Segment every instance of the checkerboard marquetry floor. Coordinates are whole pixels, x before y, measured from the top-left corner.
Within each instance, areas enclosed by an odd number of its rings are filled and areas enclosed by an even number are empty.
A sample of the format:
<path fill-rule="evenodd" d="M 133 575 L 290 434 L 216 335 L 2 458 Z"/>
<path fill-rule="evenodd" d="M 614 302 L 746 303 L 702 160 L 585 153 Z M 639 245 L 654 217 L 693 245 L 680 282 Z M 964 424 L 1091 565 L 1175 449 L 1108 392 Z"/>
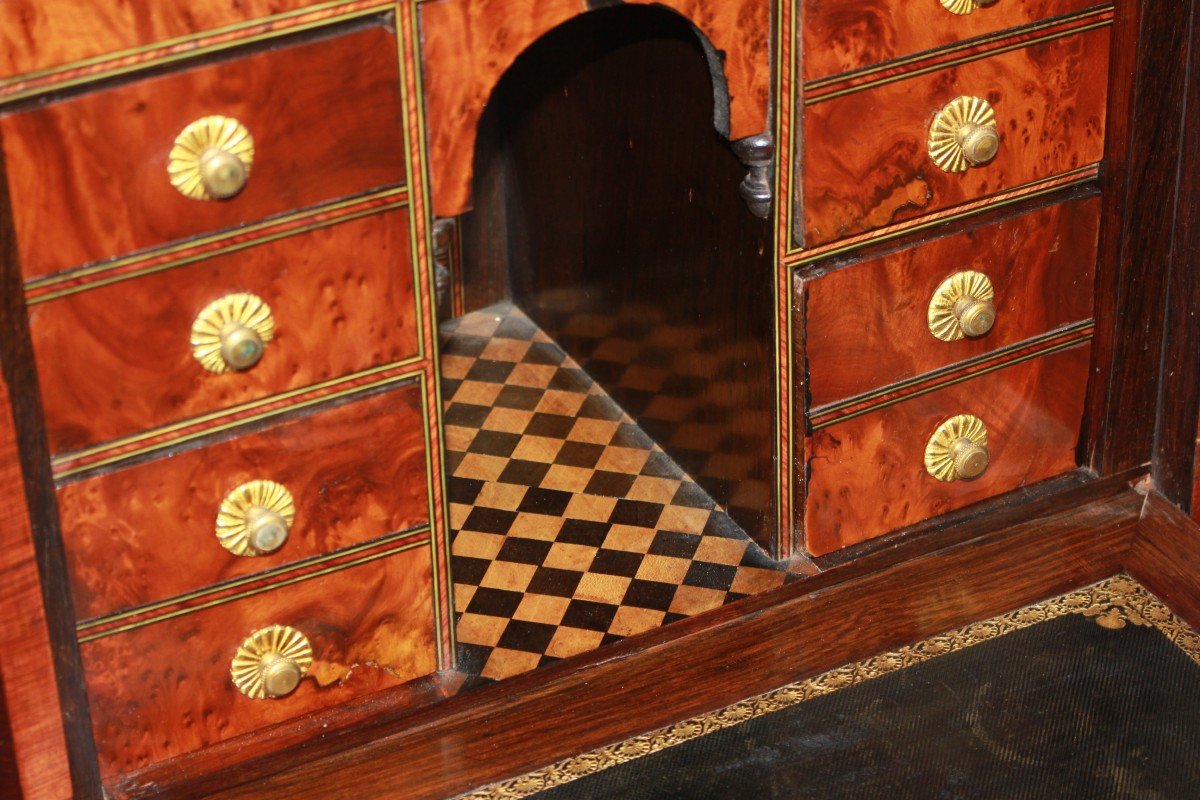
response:
<path fill-rule="evenodd" d="M 512 305 L 497 305 L 443 325 L 442 377 L 460 668 L 489 679 L 503 679 L 783 584 L 787 573 L 752 543 L 730 517 L 661 450 L 607 394 L 538 327 Z"/>

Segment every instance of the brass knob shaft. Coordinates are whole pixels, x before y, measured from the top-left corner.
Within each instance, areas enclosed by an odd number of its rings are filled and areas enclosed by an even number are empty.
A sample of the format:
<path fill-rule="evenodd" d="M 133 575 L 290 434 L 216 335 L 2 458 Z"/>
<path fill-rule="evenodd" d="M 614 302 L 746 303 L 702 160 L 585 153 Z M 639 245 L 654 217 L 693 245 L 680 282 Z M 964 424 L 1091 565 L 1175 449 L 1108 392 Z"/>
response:
<path fill-rule="evenodd" d="M 236 155 L 228 151 L 212 148 L 201 155 L 200 164 L 200 176 L 204 187 L 211 196 L 217 199 L 228 199 L 240 193 L 245 186 L 249 176 L 249 167 Z"/>
<path fill-rule="evenodd" d="M 218 510 L 214 532 L 221 546 L 235 555 L 247 557 L 267 555 L 280 549 L 286 543 L 295 520 L 295 505 L 291 493 L 281 484 L 267 480 L 257 480 L 240 485 L 224 498 Z"/>
<path fill-rule="evenodd" d="M 221 356 L 228 368 L 237 371 L 248 369 L 257 364 L 263 355 L 265 344 L 260 334 L 254 329 L 240 322 L 232 320 L 223 325 L 220 335 L 221 345 Z"/>
<path fill-rule="evenodd" d="M 934 292 L 928 309 L 927 320 L 930 332 L 936 337 L 944 341 L 956 341 L 965 337 L 974 338 L 986 335 L 994 326 L 997 314 L 994 287 L 986 275 L 973 271 L 962 271 L 952 275 L 941 283 Z"/>
<path fill-rule="evenodd" d="M 947 10 L 958 15 L 968 15 L 982 7 L 986 7 L 995 4 L 998 0 L 939 0 L 940 4 Z"/>
<path fill-rule="evenodd" d="M 275 324 L 271 310 L 263 300 L 255 295 L 246 293 L 234 293 L 222 297 L 206 306 L 197 316 L 192 325 L 190 341 L 194 357 L 206 370 L 218 374 L 249 369 L 259 362 L 274 334 Z"/>
<path fill-rule="evenodd" d="M 977 97 L 963 96 L 953 100 L 937 112 L 929 131 L 928 150 L 930 157 L 937 166 L 947 172 L 963 172 L 974 166 L 981 166 L 991 161 L 997 155 L 1001 140 L 994 110 L 987 101 Z"/>
<path fill-rule="evenodd" d="M 313 660 L 313 651 L 309 640 L 299 630 L 281 625 L 273 625 L 254 632 L 242 642 L 231 663 L 230 674 L 236 688 L 251 699 L 272 699 L 286 696 L 295 690 L 310 668 Z"/>
<path fill-rule="evenodd" d="M 964 414 L 956 416 L 942 423 L 932 435 L 927 443 L 924 458 L 926 471 L 935 478 L 943 482 L 968 481 L 981 477 L 987 471 L 990 461 L 987 427 L 978 417 Z"/>
<path fill-rule="evenodd" d="M 225 200 L 233 197 L 243 190 L 249 178 L 254 159 L 254 140 L 245 126 L 235 119 L 218 115 L 213 115 L 197 120 L 186 127 L 176 138 L 168 160 L 168 176 L 173 186 L 184 196 L 198 200 Z"/>

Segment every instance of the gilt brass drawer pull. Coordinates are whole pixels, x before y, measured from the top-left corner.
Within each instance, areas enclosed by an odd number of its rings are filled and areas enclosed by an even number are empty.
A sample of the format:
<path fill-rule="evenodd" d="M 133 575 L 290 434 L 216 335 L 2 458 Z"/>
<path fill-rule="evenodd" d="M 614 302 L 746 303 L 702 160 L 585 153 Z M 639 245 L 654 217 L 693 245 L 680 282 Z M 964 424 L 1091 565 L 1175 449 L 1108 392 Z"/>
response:
<path fill-rule="evenodd" d="M 944 8 L 952 13 L 959 15 L 968 15 L 982 7 L 993 5 L 998 0 L 938 0 Z"/>
<path fill-rule="evenodd" d="M 977 417 L 970 415 L 958 415 L 942 423 L 928 441 L 924 456 L 925 466 L 929 474 L 941 481 L 948 482 L 973 480 L 983 475 L 989 465 L 988 434 L 985 424 Z"/>
<path fill-rule="evenodd" d="M 255 480 L 239 486 L 225 497 L 218 511 L 214 533 L 222 547 L 235 555 L 250 557 L 270 554 L 280 549 L 286 542 L 295 519 L 295 505 L 291 493 L 281 484 L 266 480 Z"/>
<path fill-rule="evenodd" d="M 937 166 L 947 172 L 963 172 L 974 166 L 980 166 L 990 161 L 996 156 L 1000 143 L 1000 137 L 994 111 L 988 102 L 977 97 L 963 96 L 955 99 L 938 111 L 929 131 L 928 150 L 930 157 Z"/>
<path fill-rule="evenodd" d="M 966 338 L 977 338 L 986 335 L 992 328 L 996 319 L 996 308 L 994 304 L 994 288 L 987 276 L 976 271 L 963 271 L 954 274 L 941 283 L 935 291 L 929 305 L 927 319 L 930 332 L 940 340 L 950 342 Z"/>
<path fill-rule="evenodd" d="M 229 199 L 241 192 L 248 180 L 254 158 L 254 140 L 248 130 L 236 119 L 215 115 L 202 118 L 190 124 L 176 137 L 168 162 L 168 174 L 173 186 L 186 197 L 198 200 L 218 200 Z"/>
<path fill-rule="evenodd" d="M 231 663 L 230 674 L 235 685 L 243 694 L 253 699 L 280 698 L 293 692 L 312 664 L 313 652 L 309 640 L 301 632 L 286 626 L 274 625 L 257 631 L 243 641 Z"/>
<path fill-rule="evenodd" d="M 255 295 L 246 293 L 235 293 L 224 296 L 205 307 L 197 316 L 192 327 L 190 340 L 194 356 L 206 370 L 218 374 L 249 369 L 261 359 L 266 345 L 273 337 L 275 325 L 271 310 L 263 300 Z"/>

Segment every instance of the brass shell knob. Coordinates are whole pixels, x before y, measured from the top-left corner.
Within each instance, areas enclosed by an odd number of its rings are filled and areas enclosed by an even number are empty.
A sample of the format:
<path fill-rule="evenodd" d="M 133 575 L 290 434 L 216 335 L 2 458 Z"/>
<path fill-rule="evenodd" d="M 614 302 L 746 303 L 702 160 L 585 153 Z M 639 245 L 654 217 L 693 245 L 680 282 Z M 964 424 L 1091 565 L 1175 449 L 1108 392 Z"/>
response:
<path fill-rule="evenodd" d="M 215 534 L 221 546 L 235 555 L 250 557 L 270 554 L 280 549 L 286 542 L 295 519 L 295 505 L 291 493 L 281 484 L 267 480 L 257 480 L 240 485 L 224 498 L 217 513 Z"/>
<path fill-rule="evenodd" d="M 273 338 L 275 323 L 269 306 L 254 294 L 236 293 L 224 296 L 205 307 L 197 316 L 193 323 L 190 340 L 194 357 L 206 370 L 218 374 L 249 369 L 261 360 L 267 343 Z"/>
<path fill-rule="evenodd" d="M 280 698 L 293 692 L 307 673 L 313 661 L 313 651 L 308 639 L 301 632 L 286 626 L 275 625 L 256 631 L 243 641 L 231 663 L 230 674 L 236 688 L 251 699 Z"/>
<path fill-rule="evenodd" d="M 222 200 L 231 198 L 241 192 L 248 180 L 254 159 L 254 140 L 245 126 L 235 119 L 213 114 L 188 125 L 176 138 L 168 159 L 168 175 L 173 186 L 186 197 L 199 200 Z"/>
<path fill-rule="evenodd" d="M 1000 136 L 994 111 L 988 102 L 978 97 L 962 96 L 952 101 L 937 112 L 929 132 L 928 150 L 930 157 L 938 167 L 948 172 L 963 172 L 974 166 L 980 166 L 992 160 L 999 150 Z"/>
<path fill-rule="evenodd" d="M 965 337 L 974 338 L 986 335 L 994 326 L 997 312 L 994 301 L 995 297 L 994 287 L 986 275 L 973 271 L 964 271 L 953 274 L 937 287 L 930 302 L 927 318 L 929 330 L 936 337 L 944 341 L 956 341 Z"/>
<path fill-rule="evenodd" d="M 929 439 L 924 456 L 925 466 L 929 474 L 941 481 L 950 482 L 961 480 L 968 481 L 976 479 L 983 475 L 989 465 L 988 434 L 985 424 L 978 418 L 971 415 L 958 415 L 942 423 Z"/>
<path fill-rule="evenodd" d="M 952 13 L 959 15 L 968 15 L 982 7 L 993 5 L 998 0 L 938 0 L 944 8 Z"/>

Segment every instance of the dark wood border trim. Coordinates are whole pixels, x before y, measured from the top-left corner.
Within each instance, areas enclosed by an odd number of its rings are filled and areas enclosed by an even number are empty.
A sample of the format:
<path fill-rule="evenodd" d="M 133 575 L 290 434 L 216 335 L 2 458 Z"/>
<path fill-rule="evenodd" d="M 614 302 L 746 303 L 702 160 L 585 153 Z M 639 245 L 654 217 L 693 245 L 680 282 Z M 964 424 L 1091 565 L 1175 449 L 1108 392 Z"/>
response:
<path fill-rule="evenodd" d="M 1180 157 L 1178 164 L 1178 193 L 1174 218 L 1174 236 L 1164 332 L 1163 374 L 1158 411 L 1158 427 L 1154 458 L 1154 476 L 1158 490 L 1174 502 L 1195 514 L 1195 488 L 1198 420 L 1200 416 L 1200 361 L 1195 357 L 1200 348 L 1200 178 L 1194 166 L 1200 162 L 1200 60 L 1200 14 L 1193 14 L 1191 21 L 1190 51 L 1187 58 L 1188 70 Z"/>
<path fill-rule="evenodd" d="M 74 633 L 75 614 L 68 579 L 65 552 L 61 538 L 53 479 L 22 286 L 17 243 L 11 215 L 11 204 L 3 162 L 0 158 L 0 370 L 10 392 L 27 509 L 32 528 L 34 549 L 40 574 L 45 614 L 55 664 L 55 680 L 61 704 L 71 780 L 76 800 L 103 797 L 79 650 Z"/>
<path fill-rule="evenodd" d="M 1106 195 L 1102 220 L 1098 271 L 1097 337 L 1093 353 L 1093 374 L 1106 377 L 1090 387 L 1085 463 L 1103 475 L 1150 462 L 1158 403 L 1164 313 L 1178 194 L 1176 190 L 1183 133 L 1183 102 L 1187 66 L 1189 24 L 1197 0 L 1169 3 L 1129 0 L 1118 5 L 1111 73 L 1108 138 L 1102 182 Z"/>

